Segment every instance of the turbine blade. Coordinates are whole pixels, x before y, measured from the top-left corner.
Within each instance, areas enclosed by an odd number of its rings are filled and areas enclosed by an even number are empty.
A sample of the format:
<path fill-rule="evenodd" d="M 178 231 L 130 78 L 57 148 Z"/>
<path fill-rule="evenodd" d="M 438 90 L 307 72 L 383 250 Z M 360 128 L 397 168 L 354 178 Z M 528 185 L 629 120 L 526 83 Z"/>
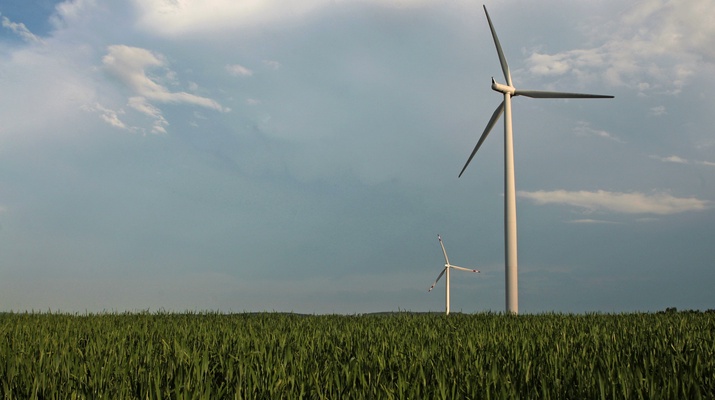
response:
<path fill-rule="evenodd" d="M 487 125 L 479 140 L 460 173 L 458 177 L 461 177 L 464 172 L 474 156 L 478 150 L 501 115 L 505 106 L 503 101 L 497 108 L 494 112 Z"/>
<path fill-rule="evenodd" d="M 440 279 L 444 274 L 446 272 L 447 268 L 445 267 L 438 276 L 434 283 L 431 286 L 428 290 L 428 292 L 432 292 L 431 291 L 435 286 Z"/>
<path fill-rule="evenodd" d="M 451 265 L 450 266 L 450 267 L 456 269 L 465 271 L 470 272 L 474 272 L 478 273 L 481 271 L 474 269 L 470 269 L 457 266 Z"/>
<path fill-rule="evenodd" d="M 555 92 L 547 91 L 518 90 L 518 89 L 514 92 L 514 96 L 523 96 L 533 98 L 615 98 L 611 95 L 585 94 L 579 93 Z"/>
<path fill-rule="evenodd" d="M 445 266 L 450 266 L 447 254 L 444 246 L 440 235 L 438 235 L 438 239 L 443 252 L 443 253 L 445 260 Z"/>
<path fill-rule="evenodd" d="M 488 21 L 493 38 L 496 47 L 500 62 L 505 78 L 507 82 L 508 86 L 513 86 L 508 65 L 506 58 L 503 52 L 494 27 L 488 13 L 485 4 L 483 7 Z"/>

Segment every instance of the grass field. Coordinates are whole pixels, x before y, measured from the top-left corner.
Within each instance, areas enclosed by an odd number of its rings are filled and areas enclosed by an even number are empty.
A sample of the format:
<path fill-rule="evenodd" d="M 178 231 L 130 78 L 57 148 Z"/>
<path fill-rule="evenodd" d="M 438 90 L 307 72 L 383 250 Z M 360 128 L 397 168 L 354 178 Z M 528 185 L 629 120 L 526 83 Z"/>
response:
<path fill-rule="evenodd" d="M 398 313 L 390 315 L 319 316 L 272 313 L 242 314 L 197 313 L 141 313 L 78 315 L 47 313 L 0 313 L 0 394 L 6 399 L 62 399 L 67 398 L 146 399 L 221 399 L 277 399 L 296 398 L 319 399 L 454 399 L 458 398 L 485 399 L 519 398 L 524 399 L 715 399 L 715 313 L 671 312 L 654 314 L 599 314 L 571 315 L 551 314 L 511 316 L 496 314 L 453 315 Z"/>

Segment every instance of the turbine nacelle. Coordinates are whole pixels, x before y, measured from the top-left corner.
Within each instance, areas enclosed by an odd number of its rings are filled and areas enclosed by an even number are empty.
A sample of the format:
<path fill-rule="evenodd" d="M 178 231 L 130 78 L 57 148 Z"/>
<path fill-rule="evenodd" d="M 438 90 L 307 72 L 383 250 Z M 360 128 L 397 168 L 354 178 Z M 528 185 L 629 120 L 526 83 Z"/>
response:
<path fill-rule="evenodd" d="M 514 96 L 516 92 L 516 88 L 512 86 L 502 84 L 498 83 L 492 77 L 492 81 L 491 88 L 495 91 L 505 94 L 509 94 L 512 96 Z"/>

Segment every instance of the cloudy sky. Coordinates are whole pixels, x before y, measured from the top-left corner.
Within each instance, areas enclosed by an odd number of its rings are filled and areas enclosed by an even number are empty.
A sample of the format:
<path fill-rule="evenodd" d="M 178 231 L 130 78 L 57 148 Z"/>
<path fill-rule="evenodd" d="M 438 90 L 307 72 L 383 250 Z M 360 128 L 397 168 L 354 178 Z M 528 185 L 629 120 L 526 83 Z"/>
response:
<path fill-rule="evenodd" d="M 436 235 L 441 233 L 452 263 L 483 270 L 479 275 L 456 271 L 452 276 L 452 309 L 467 312 L 504 311 L 503 138 L 500 121 L 461 178 L 456 177 L 502 97 L 490 89 L 490 77 L 504 81 L 481 3 L 458 0 L 212 0 L 137 0 L 122 2 L 91 0 L 3 0 L 0 4 L 0 309 L 81 312 L 152 310 L 283 311 L 348 314 L 395 310 L 443 310 L 445 286 L 426 292 L 444 264 Z M 519 303 L 521 312 L 617 312 L 715 308 L 715 98 L 715 7 L 710 0 L 572 1 L 488 1 L 487 5 L 518 88 L 611 94 L 612 100 L 556 100 L 517 98 L 513 101 L 519 234 Z"/>

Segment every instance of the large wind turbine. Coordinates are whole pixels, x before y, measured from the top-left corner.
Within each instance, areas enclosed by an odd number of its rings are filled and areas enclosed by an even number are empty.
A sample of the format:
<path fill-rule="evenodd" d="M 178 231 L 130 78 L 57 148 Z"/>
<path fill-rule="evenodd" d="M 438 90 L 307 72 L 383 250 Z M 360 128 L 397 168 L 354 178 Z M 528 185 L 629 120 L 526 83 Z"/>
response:
<path fill-rule="evenodd" d="M 479 273 L 479 270 L 465 268 L 453 265 L 450 264 L 447 254 L 440 235 L 438 233 L 438 239 L 440 243 L 443 253 L 445 260 L 445 267 L 438 276 L 436 280 L 428 290 L 429 293 L 435 286 L 441 277 L 446 273 L 446 315 L 450 314 L 450 269 L 456 269 L 465 271 L 470 272 L 474 272 Z"/>
<path fill-rule="evenodd" d="M 506 84 L 497 83 L 492 77 L 491 89 L 503 94 L 504 100 L 495 110 L 485 129 L 459 175 L 461 176 L 484 141 L 500 116 L 504 112 L 504 152 L 505 156 L 504 163 L 505 170 L 504 187 L 505 221 L 505 268 L 506 290 L 506 312 L 518 314 L 518 288 L 517 231 L 513 144 L 511 98 L 517 96 L 522 96 L 534 98 L 612 98 L 614 96 L 543 91 L 524 90 L 516 89 L 513 85 L 507 61 L 502 49 L 493 25 L 485 6 L 484 9 L 496 48 L 503 73 L 506 80 Z"/>

